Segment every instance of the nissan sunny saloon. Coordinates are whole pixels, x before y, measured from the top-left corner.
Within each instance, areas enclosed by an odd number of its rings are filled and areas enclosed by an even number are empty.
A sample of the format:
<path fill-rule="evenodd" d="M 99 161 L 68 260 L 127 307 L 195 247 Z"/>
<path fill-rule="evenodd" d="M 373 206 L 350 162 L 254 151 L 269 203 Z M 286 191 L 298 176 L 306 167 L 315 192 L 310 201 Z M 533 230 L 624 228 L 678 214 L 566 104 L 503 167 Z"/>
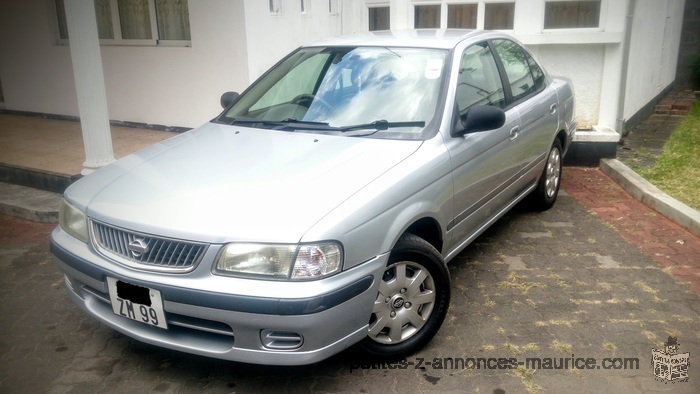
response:
<path fill-rule="evenodd" d="M 241 94 L 230 92 L 222 95 L 223 112 L 211 122 L 118 160 L 69 186 L 60 207 L 60 224 L 51 234 L 51 251 L 63 273 L 69 297 L 90 316 L 119 332 L 149 344 L 210 357 L 257 364 L 296 365 L 315 363 L 354 345 L 376 358 L 402 358 L 420 349 L 438 332 L 450 303 L 450 278 L 446 264 L 512 207 L 525 198 L 533 208 L 546 209 L 554 205 L 559 189 L 563 157 L 575 132 L 573 87 L 567 79 L 551 77 L 525 48 L 509 35 L 484 31 L 419 30 L 369 33 L 320 41 L 294 50 Z"/>

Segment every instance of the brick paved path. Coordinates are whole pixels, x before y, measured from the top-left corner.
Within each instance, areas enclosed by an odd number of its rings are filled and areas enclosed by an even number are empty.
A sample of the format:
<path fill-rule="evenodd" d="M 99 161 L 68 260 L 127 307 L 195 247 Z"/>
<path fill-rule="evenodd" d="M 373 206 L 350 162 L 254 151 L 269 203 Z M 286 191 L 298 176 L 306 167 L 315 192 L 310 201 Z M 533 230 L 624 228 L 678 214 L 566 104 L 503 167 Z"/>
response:
<path fill-rule="evenodd" d="M 664 270 L 680 282 L 688 286 L 695 294 L 700 294 L 700 239 L 668 219 L 647 207 L 627 193 L 598 168 L 571 167 L 565 169 L 562 187 L 571 195 L 588 209 L 597 215 L 599 219 L 616 230 L 623 238 L 637 247 L 645 254 L 662 266 Z"/>

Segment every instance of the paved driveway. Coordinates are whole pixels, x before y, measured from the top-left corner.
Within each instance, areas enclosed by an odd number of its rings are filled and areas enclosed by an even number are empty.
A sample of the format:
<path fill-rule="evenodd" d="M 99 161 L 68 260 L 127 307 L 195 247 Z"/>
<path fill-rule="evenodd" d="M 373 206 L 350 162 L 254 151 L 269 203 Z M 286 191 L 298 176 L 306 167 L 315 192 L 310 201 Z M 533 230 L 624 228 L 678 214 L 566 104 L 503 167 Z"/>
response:
<path fill-rule="evenodd" d="M 269 392 L 391 392 L 442 391 L 496 393 L 523 392 L 700 392 L 700 362 L 690 361 L 688 382 L 665 383 L 656 377 L 651 366 L 652 348 L 661 349 L 669 336 L 677 337 L 680 353 L 689 353 L 691 360 L 700 359 L 700 296 L 693 291 L 700 280 L 700 241 L 632 200 L 599 171 L 565 167 L 565 189 L 554 208 L 542 214 L 516 208 L 463 252 L 450 266 L 453 283 L 452 303 L 444 325 L 430 345 L 404 362 L 384 365 L 372 364 L 350 350 L 317 365 L 288 368 L 244 365 L 164 350 L 133 341 L 85 317 L 69 302 L 60 274 L 51 261 L 46 238 L 52 227 L 0 216 L 0 329 L 0 392 Z"/>

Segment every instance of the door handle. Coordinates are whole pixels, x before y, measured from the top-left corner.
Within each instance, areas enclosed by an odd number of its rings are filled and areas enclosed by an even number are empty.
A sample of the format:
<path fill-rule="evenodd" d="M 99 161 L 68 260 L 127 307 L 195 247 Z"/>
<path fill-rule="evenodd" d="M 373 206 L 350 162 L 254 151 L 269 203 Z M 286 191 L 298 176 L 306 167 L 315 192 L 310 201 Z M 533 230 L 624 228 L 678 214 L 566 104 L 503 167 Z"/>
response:
<path fill-rule="evenodd" d="M 510 140 L 512 141 L 518 138 L 520 129 L 519 126 L 514 126 L 510 131 Z"/>
<path fill-rule="evenodd" d="M 551 105 L 549 111 L 550 115 L 554 115 L 556 113 L 557 109 L 557 104 L 555 103 Z"/>

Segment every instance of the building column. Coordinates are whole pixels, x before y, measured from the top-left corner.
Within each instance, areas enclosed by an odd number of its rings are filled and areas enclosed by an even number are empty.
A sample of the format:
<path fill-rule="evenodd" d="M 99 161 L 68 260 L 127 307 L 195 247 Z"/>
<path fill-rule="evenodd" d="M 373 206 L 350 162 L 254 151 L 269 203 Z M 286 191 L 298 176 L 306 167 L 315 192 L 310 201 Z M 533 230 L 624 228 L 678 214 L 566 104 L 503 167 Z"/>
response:
<path fill-rule="evenodd" d="M 70 49 L 77 95 L 79 113 L 86 159 L 81 174 L 86 175 L 101 167 L 114 161 L 105 86 L 95 11 L 94 0 L 64 0 L 68 31 Z"/>
<path fill-rule="evenodd" d="M 413 4 L 407 0 L 390 0 L 390 29 L 410 29 L 414 26 L 410 24 L 414 19 L 412 14 L 413 10 Z"/>

